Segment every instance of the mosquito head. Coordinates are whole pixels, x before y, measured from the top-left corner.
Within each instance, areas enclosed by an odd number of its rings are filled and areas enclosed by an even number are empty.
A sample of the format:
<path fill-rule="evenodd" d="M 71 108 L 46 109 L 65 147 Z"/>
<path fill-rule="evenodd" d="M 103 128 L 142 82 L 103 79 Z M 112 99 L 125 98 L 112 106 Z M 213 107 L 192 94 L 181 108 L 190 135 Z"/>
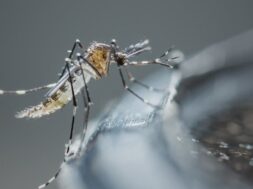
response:
<path fill-rule="evenodd" d="M 117 64 L 121 65 L 125 65 L 123 64 L 125 63 L 127 58 L 127 54 L 123 53 L 125 52 L 120 51 L 118 52 L 116 52 L 115 55 L 114 60 L 115 58 L 115 62 L 117 62 Z"/>

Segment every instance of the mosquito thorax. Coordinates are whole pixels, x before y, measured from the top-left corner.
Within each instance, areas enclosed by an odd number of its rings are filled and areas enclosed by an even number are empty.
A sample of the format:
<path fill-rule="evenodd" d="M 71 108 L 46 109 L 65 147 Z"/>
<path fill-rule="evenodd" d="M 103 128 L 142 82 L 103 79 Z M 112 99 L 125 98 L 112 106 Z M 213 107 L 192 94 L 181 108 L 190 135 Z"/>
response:
<path fill-rule="evenodd" d="M 110 58 L 110 52 L 111 50 L 109 45 L 101 43 L 93 42 L 89 48 L 88 47 L 86 58 L 91 65 L 92 65 L 101 76 L 103 76 L 107 75 L 108 71 L 108 69 Z"/>

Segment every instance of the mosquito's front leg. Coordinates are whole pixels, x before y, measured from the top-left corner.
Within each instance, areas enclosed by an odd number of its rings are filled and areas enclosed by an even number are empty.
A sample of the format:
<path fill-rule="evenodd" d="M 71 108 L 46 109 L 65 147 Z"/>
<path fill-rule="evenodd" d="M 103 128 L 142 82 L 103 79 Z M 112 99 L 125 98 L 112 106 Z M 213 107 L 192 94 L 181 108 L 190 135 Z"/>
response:
<path fill-rule="evenodd" d="M 131 45 L 123 51 L 126 55 L 126 58 L 129 58 L 137 55 L 143 52 L 151 50 L 151 47 L 146 45 L 150 44 L 149 43 L 149 40 L 146 40 L 139 42 L 133 45 Z"/>
<path fill-rule="evenodd" d="M 42 183 L 39 187 L 38 185 L 38 189 L 42 189 L 45 188 L 53 182 L 59 175 L 62 169 L 62 166 L 65 161 L 63 161 L 63 162 L 53 177 L 51 177 L 48 181 L 43 184 Z"/>
<path fill-rule="evenodd" d="M 130 88 L 128 86 L 125 81 L 124 76 L 122 72 L 122 70 L 119 64 L 118 67 L 118 68 L 122 82 L 124 89 L 128 91 L 139 99 L 146 104 L 152 107 L 159 109 L 163 108 L 162 107 L 158 105 L 156 105 L 150 102 L 146 99 L 137 94 L 137 93 Z"/>
<path fill-rule="evenodd" d="M 124 67 L 125 70 L 127 74 L 128 78 L 129 81 L 139 85 L 140 86 L 145 88 L 150 91 L 159 92 L 164 93 L 162 92 L 166 92 L 166 90 L 164 89 L 156 88 L 152 86 L 150 86 L 136 79 L 133 75 L 127 68 L 128 67 Z"/>
<path fill-rule="evenodd" d="M 171 69 L 175 68 L 179 63 L 183 61 L 184 56 L 182 52 L 180 51 L 174 51 L 173 53 L 173 48 L 170 48 L 170 49 L 163 53 L 160 57 L 153 60 L 147 61 L 128 61 L 124 63 L 124 66 L 130 65 L 141 66 L 152 64 L 156 64 L 161 65 L 167 67 Z"/>

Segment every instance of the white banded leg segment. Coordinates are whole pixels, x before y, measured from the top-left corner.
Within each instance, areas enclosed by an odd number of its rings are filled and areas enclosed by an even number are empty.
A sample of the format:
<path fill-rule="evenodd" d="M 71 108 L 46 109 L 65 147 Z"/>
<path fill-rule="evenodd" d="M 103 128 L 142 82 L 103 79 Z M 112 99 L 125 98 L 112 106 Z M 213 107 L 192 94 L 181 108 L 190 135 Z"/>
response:
<path fill-rule="evenodd" d="M 29 89 L 19 90 L 13 90 L 7 91 L 9 90 L 0 90 L 0 95 L 8 94 L 21 95 L 26 95 L 26 94 L 34 92 L 45 89 L 49 89 L 55 86 L 56 84 L 57 83 L 53 83 L 49 84 L 42 86 Z"/>
<path fill-rule="evenodd" d="M 69 151 L 72 144 L 73 133 L 74 127 L 75 118 L 77 110 L 77 106 L 74 106 L 73 109 L 72 115 L 72 119 L 71 128 L 70 135 L 68 143 L 66 147 L 65 154 L 65 156 L 68 156 L 69 155 Z"/>
<path fill-rule="evenodd" d="M 84 119 L 83 128 L 80 141 L 80 144 L 77 151 L 77 156 L 80 157 L 81 155 L 81 153 L 83 142 L 85 138 L 86 133 L 88 126 L 88 121 L 90 112 L 90 108 L 91 104 L 89 103 L 88 102 L 87 107 L 84 108 L 84 115 L 85 113 Z"/>
<path fill-rule="evenodd" d="M 124 78 L 122 71 L 120 66 L 118 64 L 118 68 L 122 82 L 122 83 L 124 87 L 124 89 L 128 91 L 139 99 L 146 104 L 154 108 L 161 109 L 162 107 L 158 105 L 156 105 L 150 102 L 146 99 L 145 99 L 139 95 L 127 86 L 127 85 Z"/>
<path fill-rule="evenodd" d="M 166 90 L 153 87 L 154 86 L 150 86 L 136 79 L 132 74 L 127 68 L 125 68 L 129 81 L 134 83 L 138 84 L 138 85 L 143 87 L 150 91 L 159 92 L 164 93 L 162 92 L 166 92 Z"/>
<path fill-rule="evenodd" d="M 174 67 L 173 65 L 169 64 L 170 62 L 167 63 L 162 61 L 160 58 L 157 58 L 157 59 L 149 61 L 132 61 L 124 64 L 124 66 L 132 65 L 137 66 L 144 66 L 150 64 L 158 64 L 162 66 L 169 67 L 167 68 L 173 69 Z"/>
<path fill-rule="evenodd" d="M 84 119 L 84 123 L 83 132 L 82 130 L 83 135 L 85 135 L 87 128 L 88 124 L 88 120 L 90 109 L 91 103 L 88 103 L 86 107 L 84 108 L 84 112 L 85 116 Z"/>
<path fill-rule="evenodd" d="M 133 52 L 127 54 L 127 58 L 131 58 L 129 57 L 135 56 L 141 53 L 146 51 L 150 51 L 151 49 L 151 47 L 147 46 L 149 47 L 142 48 L 144 49 L 137 50 Z"/>
<path fill-rule="evenodd" d="M 150 102 L 146 99 L 145 99 L 136 93 L 131 89 L 127 86 L 125 86 L 126 91 L 127 90 L 135 96 L 146 104 L 154 108 L 160 109 L 163 108 L 159 105 L 156 105 Z"/>
<path fill-rule="evenodd" d="M 77 101 L 74 90 L 72 77 L 71 75 L 70 68 L 68 62 L 66 62 L 66 68 L 68 72 L 69 78 L 71 89 L 72 96 L 73 108 L 73 112 L 71 126 L 70 134 L 69 138 L 69 142 L 66 150 L 65 151 L 65 156 L 68 156 L 69 155 L 69 151 L 73 136 L 73 132 L 74 128 L 75 118 L 77 107 Z"/>
<path fill-rule="evenodd" d="M 38 185 L 38 189 L 42 189 L 46 187 L 51 184 L 54 180 L 56 180 L 60 173 L 62 168 L 63 164 L 65 161 L 64 161 L 59 168 L 55 175 L 52 177 L 45 183 L 39 186 Z"/>
<path fill-rule="evenodd" d="M 133 44 L 131 45 L 124 50 L 125 53 L 130 54 L 134 52 L 138 51 L 144 48 L 145 48 L 145 46 L 149 44 L 149 40 L 146 39 L 146 40 L 138 42 L 139 43 Z"/>
<path fill-rule="evenodd" d="M 84 87 L 82 90 L 82 94 L 84 103 L 84 112 L 85 116 L 84 114 L 83 126 L 83 130 L 81 136 L 80 144 L 78 149 L 77 154 L 79 157 L 81 154 L 82 146 L 86 133 L 88 126 L 88 121 L 89 117 L 90 107 L 93 103 L 92 103 L 89 92 L 87 82 L 86 82 L 83 70 L 81 70 L 82 72 L 83 81 L 85 86 Z M 79 61 L 79 65 L 81 66 L 81 64 Z M 86 99 L 87 96 L 87 101 Z"/>
<path fill-rule="evenodd" d="M 173 69 L 175 65 L 183 61 L 184 57 L 182 52 L 177 50 L 173 50 L 173 48 L 170 48 L 160 56 L 160 57 L 150 61 L 135 61 L 127 62 L 123 65 L 134 65 L 138 66 L 150 64 L 157 64 L 168 67 L 169 68 Z"/>
<path fill-rule="evenodd" d="M 77 46 L 81 49 L 83 49 L 83 46 L 80 40 L 79 39 L 75 39 L 77 40 L 75 41 L 73 46 L 72 49 L 67 51 L 69 54 L 69 58 L 71 59 L 75 50 Z"/>
<path fill-rule="evenodd" d="M 71 60 L 74 52 L 77 46 L 81 49 L 83 50 L 83 46 L 79 39 L 76 39 L 76 40 L 73 45 L 71 50 L 68 50 L 67 52 L 69 55 L 67 59 Z M 66 63 L 63 69 L 61 74 L 60 75 L 60 79 L 62 77 L 65 72 L 66 71 L 68 62 L 66 60 L 65 58 L 65 61 Z"/>

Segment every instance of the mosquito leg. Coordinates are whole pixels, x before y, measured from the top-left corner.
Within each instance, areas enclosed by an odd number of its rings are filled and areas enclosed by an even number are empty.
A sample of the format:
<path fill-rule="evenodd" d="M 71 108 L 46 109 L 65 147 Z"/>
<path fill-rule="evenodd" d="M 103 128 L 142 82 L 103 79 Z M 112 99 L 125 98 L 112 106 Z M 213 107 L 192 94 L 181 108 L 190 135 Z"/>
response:
<path fill-rule="evenodd" d="M 125 81 L 124 76 L 122 71 L 121 66 L 122 63 L 120 59 L 117 59 L 116 52 L 117 54 L 117 48 L 116 41 L 114 38 L 111 42 L 111 53 L 113 54 L 114 58 L 117 63 L 118 68 L 119 72 L 122 82 L 124 89 L 128 91 L 138 98 L 139 99 L 146 104 L 155 108 L 159 108 L 160 109 L 161 107 L 157 105 L 155 105 L 151 103 L 147 100 L 140 96 L 135 92 L 131 89 L 129 88 Z"/>
<path fill-rule="evenodd" d="M 82 138 L 84 138 L 87 128 L 88 124 L 88 119 L 90 110 L 91 102 L 88 102 L 86 99 L 87 93 L 86 95 L 86 90 L 82 89 L 82 93 L 84 104 L 84 114 L 83 127 L 82 134 Z"/>
<path fill-rule="evenodd" d="M 77 40 L 75 41 L 71 50 L 68 50 L 69 55 L 68 58 L 71 59 L 76 48 L 79 47 L 81 49 L 83 49 L 83 46 L 79 39 L 75 39 Z M 67 68 L 67 64 L 65 64 L 65 67 L 64 67 L 60 76 L 60 79 L 62 77 L 65 72 Z"/>
<path fill-rule="evenodd" d="M 55 86 L 56 84 L 57 83 L 53 83 L 49 84 L 42 86 L 29 89 L 19 90 L 1 90 L 0 88 L 0 95 L 8 94 L 21 95 L 26 95 L 26 94 L 34 92 L 45 89 L 49 89 Z"/>
<path fill-rule="evenodd" d="M 81 49 L 83 49 L 83 46 L 79 39 L 75 39 L 77 40 L 75 41 L 73 46 L 71 50 L 67 52 L 69 52 L 69 57 L 67 57 L 71 59 L 75 50 L 77 46 Z"/>
<path fill-rule="evenodd" d="M 136 79 L 132 74 L 127 68 L 126 66 L 125 69 L 125 70 L 127 74 L 129 81 L 139 85 L 140 86 L 144 87 L 145 88 L 150 91 L 159 92 L 164 93 L 162 92 L 166 92 L 166 91 L 165 89 L 161 89 L 150 86 Z"/>
<path fill-rule="evenodd" d="M 178 59 L 182 58 L 177 56 L 171 56 L 170 58 L 170 52 L 172 52 L 172 48 L 170 48 L 170 49 L 163 53 L 160 57 L 150 61 L 135 61 L 127 62 L 123 65 L 125 66 L 129 65 L 142 66 L 150 64 L 156 64 L 161 65 L 167 67 L 171 69 L 172 69 L 176 66 L 174 64 L 176 63 L 177 64 Z M 183 56 L 181 53 L 180 56 Z M 168 58 L 165 58 L 166 57 Z"/>
<path fill-rule="evenodd" d="M 83 141 L 84 141 L 88 126 L 88 122 L 90 111 L 90 109 L 91 103 L 87 102 L 89 103 L 85 103 L 84 110 L 84 114 L 83 127 L 82 134 L 81 132 L 80 144 L 77 151 L 77 156 L 81 156 L 80 155 L 82 149 Z M 84 92 L 82 92 L 83 94 L 83 98 L 85 94 L 84 93 Z"/>
<path fill-rule="evenodd" d="M 69 64 L 70 63 L 66 62 L 66 68 L 69 74 L 69 79 L 71 87 L 72 94 L 73 100 L 73 113 L 72 117 L 71 128 L 70 133 L 69 140 L 66 151 L 65 152 L 65 156 L 64 160 L 57 171 L 54 176 L 50 178 L 47 182 L 39 186 L 38 189 L 42 189 L 46 187 L 51 184 L 54 180 L 56 180 L 60 173 L 62 169 L 63 164 L 68 160 L 66 160 L 66 156 L 69 157 L 74 155 L 76 154 L 69 154 L 70 146 L 72 143 L 73 133 L 75 117 L 77 108 L 77 100 L 74 93 L 73 81 L 70 72 Z M 84 95 L 83 98 L 85 106 L 87 105 L 87 102 Z"/>
<path fill-rule="evenodd" d="M 139 54 L 145 51 L 151 50 L 151 47 L 146 45 L 150 44 L 149 43 L 149 40 L 143 40 L 145 41 L 141 41 L 133 45 L 131 45 L 124 50 L 124 53 L 126 53 L 128 58 Z"/>
<path fill-rule="evenodd" d="M 65 159 L 53 177 L 51 177 L 48 181 L 43 184 L 42 183 L 39 187 L 38 185 L 38 189 L 42 189 L 47 187 L 49 185 L 55 180 L 56 180 L 60 173 L 62 169 L 62 166 L 65 161 Z"/>
<path fill-rule="evenodd" d="M 127 54 L 137 50 L 138 49 L 142 48 L 149 43 L 149 40 L 143 40 L 145 41 L 141 41 L 135 44 L 132 44 L 128 47 L 124 49 L 124 52 L 127 53 Z"/>
<path fill-rule="evenodd" d="M 72 117 L 71 128 L 70 133 L 69 140 L 65 154 L 65 155 L 68 154 L 70 147 L 70 146 L 72 143 L 73 134 L 74 126 L 75 119 L 77 107 L 77 100 L 75 96 L 74 90 L 72 77 L 70 73 L 70 69 L 69 64 L 70 63 L 66 62 L 66 68 L 68 72 L 69 76 L 70 85 L 71 85 L 72 98 L 73 100 L 72 99 L 73 105 L 73 112 Z"/>
<path fill-rule="evenodd" d="M 129 91 L 131 93 L 143 102 L 148 105 L 155 108 L 161 109 L 161 106 L 153 104 L 154 103 L 150 103 L 150 102 L 139 95 L 127 86 L 127 85 L 124 78 L 120 65 L 118 65 L 118 68 L 122 82 L 123 85 L 125 90 Z"/>
<path fill-rule="evenodd" d="M 84 114 L 83 129 L 81 136 L 81 140 L 80 145 L 78 149 L 77 154 L 80 155 L 81 150 L 82 146 L 85 136 L 88 126 L 88 122 L 90 111 L 90 107 L 92 104 L 92 103 L 89 92 L 87 83 L 86 82 L 86 81 L 83 69 L 81 69 L 81 72 L 84 84 L 84 88 L 82 89 L 82 93 L 84 104 L 84 112 L 85 110 Z M 81 63 L 79 60 L 79 64 L 81 68 Z M 86 99 L 87 96 L 87 101 Z"/>

